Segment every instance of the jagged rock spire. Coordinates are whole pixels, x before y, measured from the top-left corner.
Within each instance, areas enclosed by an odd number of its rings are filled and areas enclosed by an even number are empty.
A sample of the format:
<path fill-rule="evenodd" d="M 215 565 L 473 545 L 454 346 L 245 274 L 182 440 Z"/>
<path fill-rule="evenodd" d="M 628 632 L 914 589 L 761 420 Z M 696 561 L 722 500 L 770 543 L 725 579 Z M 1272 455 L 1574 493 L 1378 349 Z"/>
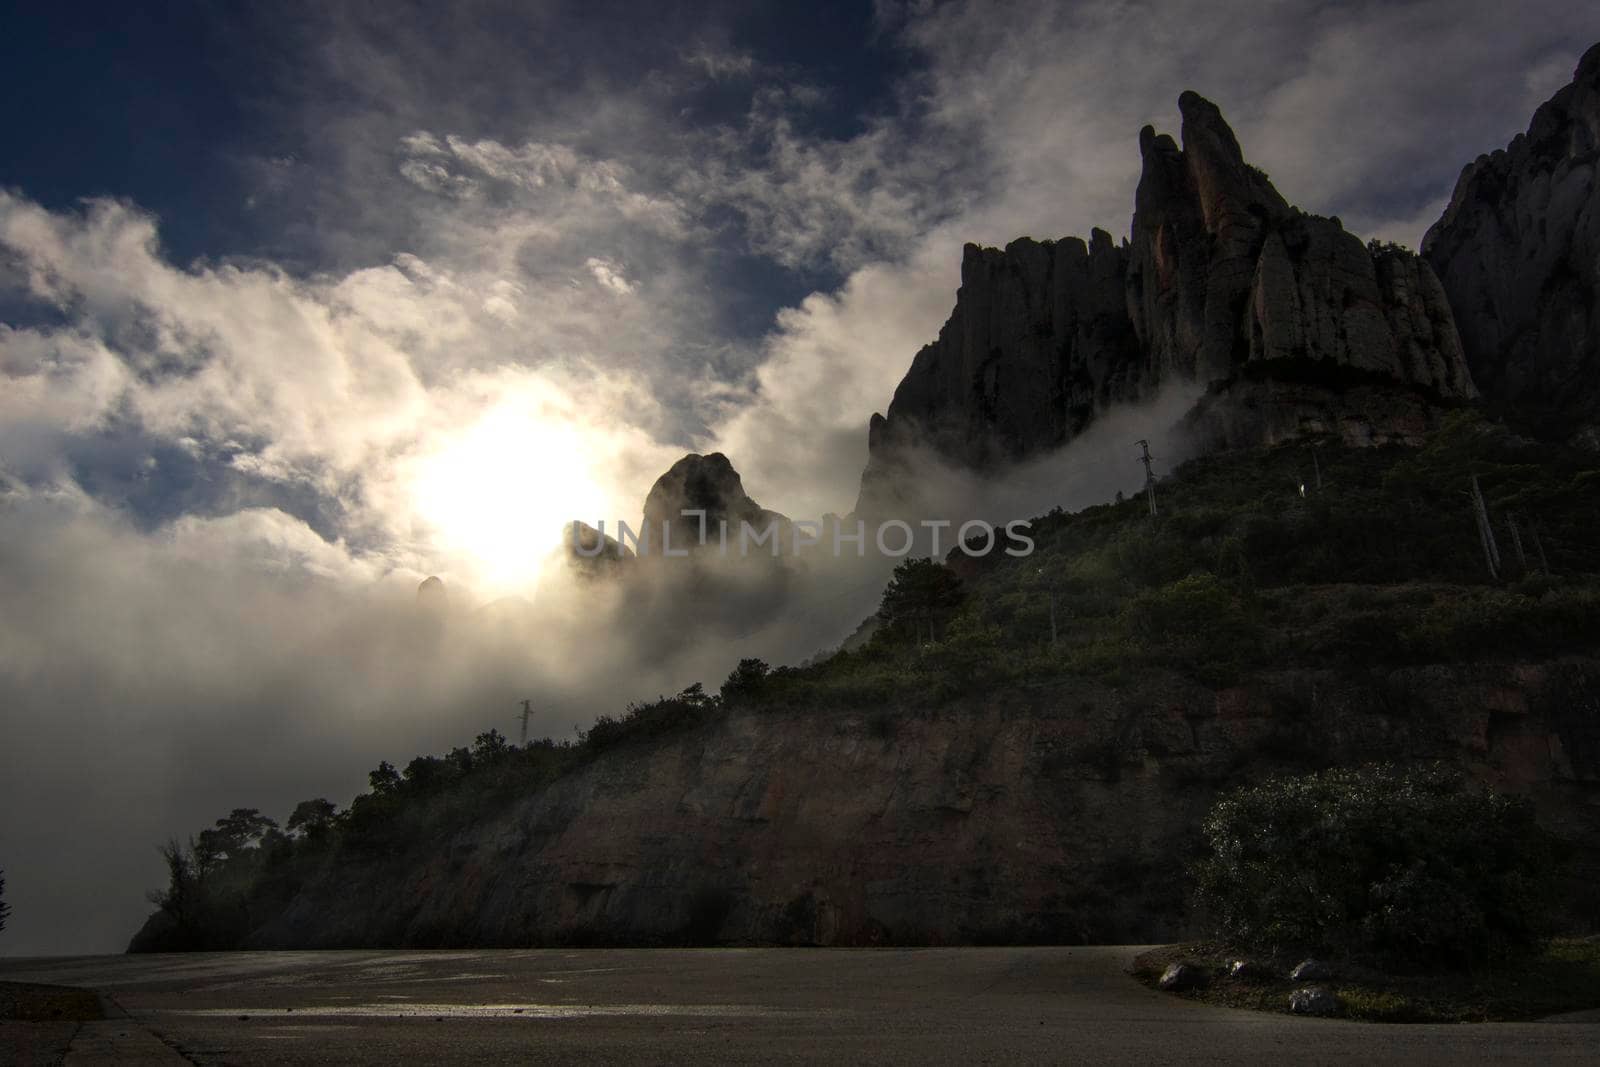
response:
<path fill-rule="evenodd" d="M 1263 173 L 1246 162 L 1238 141 L 1216 105 L 1191 90 L 1179 96 L 1182 144 L 1146 125 L 1138 134 L 1142 165 L 1129 241 L 1118 247 L 1108 233 L 1043 242 L 1021 237 L 1001 250 L 966 245 L 955 307 L 937 340 L 918 353 L 889 407 L 869 425 L 870 457 L 856 511 L 864 515 L 890 512 L 907 451 L 921 447 L 956 465 L 980 469 L 1048 452 L 1068 442 L 1109 406 L 1141 399 L 1172 382 L 1207 387 L 1217 396 L 1245 378 L 1295 384 L 1296 400 L 1273 425 L 1222 420 L 1218 444 L 1238 445 L 1309 432 L 1346 432 L 1361 416 L 1347 408 L 1323 418 L 1318 409 L 1338 407 L 1338 386 L 1354 382 L 1404 395 L 1404 427 L 1376 409 L 1370 433 L 1355 427 L 1356 438 L 1383 439 L 1421 432 L 1431 403 L 1475 395 L 1443 289 L 1425 262 L 1397 248 L 1369 248 L 1336 221 L 1291 208 Z"/>

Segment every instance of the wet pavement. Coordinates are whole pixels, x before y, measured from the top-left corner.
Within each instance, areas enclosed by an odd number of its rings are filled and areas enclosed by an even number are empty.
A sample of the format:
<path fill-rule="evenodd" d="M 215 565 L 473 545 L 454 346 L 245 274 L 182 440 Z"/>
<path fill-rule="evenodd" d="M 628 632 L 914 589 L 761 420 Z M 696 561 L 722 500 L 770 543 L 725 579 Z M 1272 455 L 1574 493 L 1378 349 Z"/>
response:
<path fill-rule="evenodd" d="M 1259 1062 L 1600 1062 L 1600 1025 L 1583 1021 L 1437 1026 L 1384 1026 L 1231 1011 L 1148 991 L 1126 973 L 1139 947 L 1088 948 L 576 950 L 238 953 L 0 960 L 0 980 L 86 986 L 102 991 L 109 1019 L 91 1023 L 0 1023 L 0 1055 L 8 1062 L 266 1064 L 349 1063 L 772 1063 Z"/>

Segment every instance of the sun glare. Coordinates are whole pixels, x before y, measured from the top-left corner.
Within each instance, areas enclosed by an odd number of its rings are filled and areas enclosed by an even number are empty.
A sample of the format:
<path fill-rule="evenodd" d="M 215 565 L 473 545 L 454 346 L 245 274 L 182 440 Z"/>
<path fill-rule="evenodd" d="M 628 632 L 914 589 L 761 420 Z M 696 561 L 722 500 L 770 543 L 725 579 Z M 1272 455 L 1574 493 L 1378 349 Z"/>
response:
<path fill-rule="evenodd" d="M 432 530 L 436 547 L 446 556 L 464 557 L 476 580 L 501 592 L 523 591 L 537 580 L 541 564 L 550 550 L 561 543 L 564 527 L 575 519 L 591 522 L 604 511 L 605 497 L 591 476 L 582 434 L 571 424 L 541 419 L 523 409 L 506 406 L 491 411 L 422 461 L 413 488 L 416 511 Z"/>

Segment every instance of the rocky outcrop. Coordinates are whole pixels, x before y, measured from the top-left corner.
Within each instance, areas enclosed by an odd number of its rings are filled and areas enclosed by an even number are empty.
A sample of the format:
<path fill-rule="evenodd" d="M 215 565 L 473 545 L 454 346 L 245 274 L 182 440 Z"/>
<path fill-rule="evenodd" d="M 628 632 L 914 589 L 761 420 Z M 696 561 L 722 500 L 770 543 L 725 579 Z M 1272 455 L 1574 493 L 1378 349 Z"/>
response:
<path fill-rule="evenodd" d="M 1136 197 L 1127 288 L 1130 317 L 1158 375 L 1215 386 L 1247 377 L 1313 381 L 1329 385 L 1354 383 L 1394 385 L 1440 398 L 1467 398 L 1474 394 L 1443 289 L 1426 263 L 1395 246 L 1366 245 L 1334 219 L 1307 214 L 1288 205 L 1262 172 L 1246 163 L 1236 139 L 1215 105 L 1191 91 L 1180 96 L 1183 148 L 1147 126 L 1139 137 L 1144 166 Z"/>
<path fill-rule="evenodd" d="M 1114 245 L 1108 233 L 1095 229 L 1088 244 L 1077 238 L 1040 242 L 1021 237 L 1001 250 L 965 245 L 956 306 L 936 341 L 921 350 L 895 393 L 887 419 L 875 416 L 869 429 L 873 454 L 913 442 L 976 466 L 1022 458 L 1068 441 L 1106 404 L 1138 394 L 1144 379 L 1123 293 L 1128 251 Z"/>
<path fill-rule="evenodd" d="M 654 742 L 615 749 L 535 793 L 493 809 L 457 834 L 407 837 L 401 855 L 343 862 L 320 875 L 257 927 L 247 943 L 256 947 L 722 942 L 822 944 L 1152 941 L 1184 936 L 1184 867 L 1201 818 L 1219 789 L 1273 770 L 1382 759 L 1447 761 L 1478 779 L 1532 796 L 1546 825 L 1574 841 L 1600 841 L 1600 723 L 1593 712 L 1600 667 L 1588 659 L 1535 664 L 1276 673 L 1219 691 L 1159 674 L 1116 689 L 1083 679 L 1026 687 L 935 709 L 737 711 Z"/>
<path fill-rule="evenodd" d="M 1246 163 L 1235 135 L 1212 102 L 1188 91 L 1179 98 L 1183 145 L 1147 126 L 1138 137 L 1143 161 L 1129 240 L 1119 247 L 1097 229 L 1088 244 L 1074 238 L 1045 243 L 1019 238 L 1002 251 L 966 246 L 955 309 L 936 341 L 919 352 L 884 416 L 874 416 L 869 431 L 869 459 L 857 512 L 874 515 L 898 510 L 897 488 L 915 473 L 908 457 L 921 448 L 954 465 L 981 470 L 1047 453 L 1067 443 L 1106 408 L 1143 399 L 1169 383 L 1198 388 L 1208 394 L 1195 424 L 1206 437 L 1201 447 L 1245 447 L 1338 425 L 1345 440 L 1415 440 L 1445 405 L 1475 396 L 1445 292 L 1427 262 L 1394 246 L 1366 245 L 1334 219 L 1307 214 L 1289 205 L 1262 172 Z M 1262 383 L 1294 387 L 1293 410 L 1236 418 L 1233 407 L 1255 405 L 1274 393 Z M 1345 393 L 1356 385 L 1387 400 L 1373 408 L 1349 402 Z"/>
<path fill-rule="evenodd" d="M 789 520 L 781 514 L 763 508 L 746 494 L 740 476 L 723 453 L 704 455 L 690 453 L 678 461 L 653 484 L 643 506 L 643 525 L 649 532 L 649 547 L 640 549 L 644 555 L 660 555 L 664 542 L 673 552 L 720 546 L 721 525 L 726 522 L 730 546 L 736 543 L 744 522 L 759 532 L 775 525 L 782 542 L 790 538 Z M 683 514 L 687 512 L 704 512 L 704 517 Z M 663 543 L 663 528 L 669 531 Z"/>
<path fill-rule="evenodd" d="M 417 604 L 428 611 L 443 611 L 448 609 L 448 594 L 444 583 L 436 576 L 429 576 L 419 584 L 416 595 Z"/>
<path fill-rule="evenodd" d="M 1574 80 L 1538 109 L 1526 133 L 1517 135 L 1507 148 L 1483 156 L 1464 168 L 1443 217 L 1427 232 L 1422 253 L 1441 279 L 1454 310 L 1470 370 L 1491 407 L 1536 432 L 1600 449 L 1600 134 L 1600 44 L 1583 55 Z"/>
<path fill-rule="evenodd" d="M 563 557 L 569 568 L 586 579 L 625 573 L 632 565 L 636 557 L 634 552 L 615 538 L 583 522 L 574 521 L 563 528 Z"/>

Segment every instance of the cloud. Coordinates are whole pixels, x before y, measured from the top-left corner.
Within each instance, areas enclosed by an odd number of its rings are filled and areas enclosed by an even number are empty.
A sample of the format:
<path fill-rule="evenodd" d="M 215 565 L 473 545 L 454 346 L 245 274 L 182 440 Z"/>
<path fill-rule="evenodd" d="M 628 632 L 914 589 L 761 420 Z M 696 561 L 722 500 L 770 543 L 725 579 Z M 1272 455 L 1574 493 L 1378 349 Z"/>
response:
<path fill-rule="evenodd" d="M 686 65 L 700 70 L 713 81 L 719 81 L 747 78 L 758 69 L 754 58 L 750 53 L 712 48 L 703 44 L 684 52 L 682 59 Z"/>
<path fill-rule="evenodd" d="M 777 131 L 776 161 L 737 193 L 747 205 L 777 204 L 752 224 L 755 236 L 795 262 L 844 248 L 845 282 L 779 313 L 749 388 L 713 428 L 712 438 L 765 494 L 804 501 L 807 510 L 848 508 L 865 454 L 865 426 L 872 412 L 883 410 L 916 350 L 933 339 L 952 305 L 962 241 L 1002 245 L 1018 235 L 1051 238 L 1102 228 L 1126 235 L 1139 168 L 1136 131 L 1146 123 L 1177 133 L 1176 95 L 1191 87 L 1216 100 L 1238 133 L 1247 157 L 1270 171 L 1283 193 L 1309 211 L 1341 214 L 1352 231 L 1416 246 L 1445 203 L 1461 166 L 1525 128 L 1533 105 L 1570 79 L 1580 42 L 1600 38 L 1600 14 L 1547 0 L 1525 17 L 1492 3 L 1220 4 L 1130 4 L 1108 1 L 1069 5 L 963 4 L 885 8 L 880 22 L 924 62 L 911 83 L 915 104 L 850 140 L 787 150 L 781 111 L 766 121 Z M 883 189 L 881 214 L 847 194 L 863 174 Z M 944 171 L 927 162 L 930 153 L 943 155 Z"/>
<path fill-rule="evenodd" d="M 635 286 L 626 277 L 622 270 L 617 264 L 599 257 L 590 257 L 585 264 L 594 279 L 605 288 L 619 295 L 628 295 L 634 292 Z"/>

